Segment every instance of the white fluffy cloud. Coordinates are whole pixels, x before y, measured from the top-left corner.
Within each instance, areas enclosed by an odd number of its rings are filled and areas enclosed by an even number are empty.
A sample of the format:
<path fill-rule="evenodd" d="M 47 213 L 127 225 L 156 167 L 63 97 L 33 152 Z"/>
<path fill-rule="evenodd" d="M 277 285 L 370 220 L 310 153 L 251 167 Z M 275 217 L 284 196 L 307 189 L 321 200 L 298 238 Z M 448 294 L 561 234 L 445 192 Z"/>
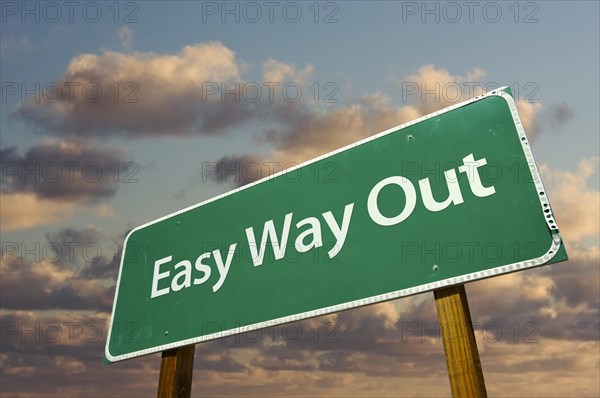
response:
<path fill-rule="evenodd" d="M 210 42 L 201 44 L 185 46 L 179 53 L 163 55 L 149 52 L 134 52 L 130 54 L 108 51 L 100 55 L 92 54 L 81 54 L 71 60 L 64 75 L 58 83 L 61 89 L 57 99 L 54 91 L 41 96 L 41 101 L 31 100 L 19 106 L 16 112 L 19 116 L 43 131 L 61 135 L 72 135 L 91 136 L 95 134 L 136 136 L 141 137 L 151 135 L 187 135 L 195 131 L 210 133 L 234 124 L 249 112 L 246 105 L 233 102 L 225 107 L 218 96 L 209 97 L 204 93 L 208 84 L 220 84 L 240 79 L 240 73 L 244 66 L 236 57 L 234 52 L 220 43 Z M 121 35 L 126 41 L 130 35 L 125 31 Z"/>
<path fill-rule="evenodd" d="M 307 65 L 304 69 L 298 70 L 294 64 L 287 64 L 270 58 L 262 64 L 263 76 L 264 82 L 279 82 L 288 81 L 300 83 L 304 82 L 313 75 L 314 68 L 312 64 Z"/>

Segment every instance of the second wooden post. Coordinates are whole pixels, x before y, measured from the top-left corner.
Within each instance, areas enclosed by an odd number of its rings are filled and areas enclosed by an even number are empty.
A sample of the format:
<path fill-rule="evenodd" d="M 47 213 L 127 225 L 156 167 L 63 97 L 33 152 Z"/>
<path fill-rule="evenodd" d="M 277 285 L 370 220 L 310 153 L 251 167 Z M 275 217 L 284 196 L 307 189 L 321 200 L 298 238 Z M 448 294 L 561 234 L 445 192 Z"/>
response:
<path fill-rule="evenodd" d="M 487 397 L 483 375 L 465 290 L 464 285 L 458 285 L 434 291 L 434 295 L 441 329 L 449 377 L 451 389 L 453 397 Z"/>

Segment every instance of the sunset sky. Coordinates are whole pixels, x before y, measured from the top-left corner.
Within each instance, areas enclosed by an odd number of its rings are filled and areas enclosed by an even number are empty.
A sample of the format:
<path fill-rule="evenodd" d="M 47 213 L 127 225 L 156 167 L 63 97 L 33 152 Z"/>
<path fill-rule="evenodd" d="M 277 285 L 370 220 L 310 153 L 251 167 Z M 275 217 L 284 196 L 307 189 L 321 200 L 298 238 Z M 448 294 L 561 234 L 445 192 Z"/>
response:
<path fill-rule="evenodd" d="M 132 228 L 387 129 L 504 85 L 511 87 L 569 255 L 570 261 L 466 284 L 488 394 L 509 397 L 549 396 L 600 397 L 600 213 L 599 170 L 600 9 L 598 1 L 451 2 L 367 1 L 327 2 L 199 2 L 185 1 L 63 2 L 5 2 L 1 2 L 1 75 L 0 296 L 0 396 L 5 397 L 58 397 L 155 396 L 158 378 L 160 353 L 105 366 L 103 356 L 124 236 Z M 318 396 L 369 397 L 450 396 L 450 390 L 433 294 L 428 293 L 302 321 L 297 324 L 197 345 L 192 396 Z M 225 175 L 210 173 L 218 167 L 235 170 Z"/>

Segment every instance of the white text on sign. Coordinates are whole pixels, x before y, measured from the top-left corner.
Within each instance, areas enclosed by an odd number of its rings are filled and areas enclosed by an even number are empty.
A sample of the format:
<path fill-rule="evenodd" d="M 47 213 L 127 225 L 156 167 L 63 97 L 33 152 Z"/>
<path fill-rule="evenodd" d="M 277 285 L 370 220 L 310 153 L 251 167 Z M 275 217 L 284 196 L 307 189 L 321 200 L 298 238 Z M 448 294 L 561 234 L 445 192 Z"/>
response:
<path fill-rule="evenodd" d="M 238 244 L 234 243 L 230 245 L 224 256 L 219 249 L 200 254 L 196 259 L 193 266 L 190 260 L 180 260 L 173 267 L 173 254 L 154 261 L 151 299 L 190 287 L 204 284 L 210 280 L 215 268 L 218 277 L 212 286 L 212 291 L 217 292 L 226 281 Z M 410 180 L 402 176 L 390 176 L 378 182 L 369 192 L 367 202 L 367 211 L 372 221 L 381 226 L 394 226 L 406 220 L 414 211 L 417 201 L 417 189 Z M 263 224 L 260 246 L 256 241 L 255 227 L 246 227 L 245 232 L 254 267 L 262 266 L 268 247 L 272 252 L 276 261 L 285 258 L 288 238 L 293 224 L 294 212 L 286 213 L 279 234 L 272 218 Z M 443 172 L 448 189 L 448 197 L 442 201 L 434 199 L 429 178 L 419 179 L 418 186 L 424 207 L 429 211 L 436 212 L 442 211 L 451 205 L 455 206 L 465 203 L 459 183 L 455 168 Z M 335 216 L 331 210 L 321 214 L 324 223 L 335 240 L 333 247 L 328 252 L 328 257 L 333 258 L 342 250 L 349 231 L 355 203 L 349 203 Z M 317 217 L 309 217 L 297 221 L 294 226 L 299 232 L 294 243 L 295 250 L 300 254 L 323 246 L 323 222 Z M 473 195 L 480 198 L 496 194 L 494 186 L 484 187 L 478 169 L 488 164 L 486 158 L 476 160 L 472 153 L 462 159 L 464 165 L 458 166 L 458 172 L 466 175 Z M 378 205 L 378 197 L 384 188 L 392 185 L 402 188 L 405 197 L 404 206 L 396 216 L 389 217 L 382 214 Z"/>

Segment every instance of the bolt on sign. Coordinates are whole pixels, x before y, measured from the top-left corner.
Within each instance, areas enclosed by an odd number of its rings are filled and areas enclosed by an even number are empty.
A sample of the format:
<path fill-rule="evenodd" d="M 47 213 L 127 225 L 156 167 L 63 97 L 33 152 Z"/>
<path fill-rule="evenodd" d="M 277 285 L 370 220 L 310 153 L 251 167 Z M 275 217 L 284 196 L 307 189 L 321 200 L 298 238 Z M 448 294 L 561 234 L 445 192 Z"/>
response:
<path fill-rule="evenodd" d="M 259 181 L 137 227 L 125 239 L 105 353 L 106 361 L 113 362 L 253 330 L 406 296 L 566 260 L 566 255 L 555 219 L 513 99 L 508 89 L 500 89 L 388 130 Z"/>

